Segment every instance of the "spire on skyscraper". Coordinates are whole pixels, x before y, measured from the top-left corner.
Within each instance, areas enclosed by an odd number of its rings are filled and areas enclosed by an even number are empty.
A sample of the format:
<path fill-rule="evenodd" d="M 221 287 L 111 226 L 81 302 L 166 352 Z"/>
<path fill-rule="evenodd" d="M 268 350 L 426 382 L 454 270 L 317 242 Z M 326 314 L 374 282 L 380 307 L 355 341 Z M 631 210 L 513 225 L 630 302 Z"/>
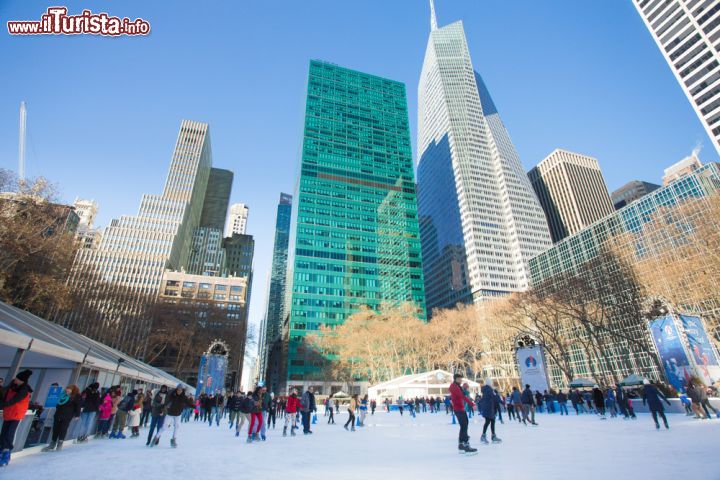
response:
<path fill-rule="evenodd" d="M 430 5 L 431 19 L 430 17 L 431 25 L 431 30 L 437 30 L 438 27 L 437 22 L 434 3 L 434 0 L 428 0 L 430 1 Z"/>

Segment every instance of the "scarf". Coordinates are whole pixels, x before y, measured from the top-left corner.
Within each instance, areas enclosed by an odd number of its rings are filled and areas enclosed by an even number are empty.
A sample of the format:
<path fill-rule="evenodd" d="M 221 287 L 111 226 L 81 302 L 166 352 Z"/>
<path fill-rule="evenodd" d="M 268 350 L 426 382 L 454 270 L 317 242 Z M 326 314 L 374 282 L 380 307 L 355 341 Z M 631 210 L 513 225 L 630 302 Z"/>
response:
<path fill-rule="evenodd" d="M 70 397 L 71 396 L 67 395 L 66 391 L 63 391 L 61 397 L 58 402 L 57 405 L 63 405 L 67 403 L 70 399 Z"/>

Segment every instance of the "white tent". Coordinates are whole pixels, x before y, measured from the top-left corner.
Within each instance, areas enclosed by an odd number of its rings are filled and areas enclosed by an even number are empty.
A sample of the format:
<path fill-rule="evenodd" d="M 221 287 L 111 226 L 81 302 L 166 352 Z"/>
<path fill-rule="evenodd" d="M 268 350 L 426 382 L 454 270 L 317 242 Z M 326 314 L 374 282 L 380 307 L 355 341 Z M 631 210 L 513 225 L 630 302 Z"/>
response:
<path fill-rule="evenodd" d="M 368 388 L 368 395 L 370 399 L 380 400 L 384 398 L 398 399 L 401 395 L 404 399 L 418 397 L 439 396 L 443 397 L 449 394 L 449 386 L 453 380 L 453 374 L 443 370 L 434 370 L 427 372 L 403 376 L 372 386 Z M 465 379 L 463 383 L 467 382 L 471 392 L 478 392 L 480 385 L 476 382 Z"/>

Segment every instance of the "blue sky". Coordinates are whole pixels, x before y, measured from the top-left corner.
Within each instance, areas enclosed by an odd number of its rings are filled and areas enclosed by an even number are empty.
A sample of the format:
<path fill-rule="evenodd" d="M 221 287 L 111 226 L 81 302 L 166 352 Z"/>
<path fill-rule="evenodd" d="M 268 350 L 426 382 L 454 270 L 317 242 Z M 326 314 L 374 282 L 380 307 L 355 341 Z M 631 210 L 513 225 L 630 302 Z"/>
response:
<path fill-rule="evenodd" d="M 232 201 L 250 204 L 249 233 L 256 237 L 255 278 L 250 320 L 258 324 L 263 314 L 277 200 L 281 191 L 292 192 L 300 148 L 308 59 L 317 58 L 407 83 L 412 140 L 415 144 L 417 83 L 429 31 L 429 8 L 426 0 L 277 0 L 221 2 L 176 0 L 171 2 L 126 1 L 44 2 L 0 0 L 0 66 L 0 168 L 16 170 L 19 101 L 28 103 L 27 175 L 44 176 L 57 184 L 63 199 L 71 202 L 76 196 L 96 199 L 100 204 L 99 225 L 106 226 L 112 218 L 137 212 L 141 194 L 161 192 L 180 122 L 184 118 L 210 123 L 214 165 L 235 171 Z M 629 0 L 435 0 L 440 25 L 463 19 L 475 68 L 482 74 L 527 170 L 558 146 L 593 156 L 599 159 L 610 191 L 635 178 L 658 182 L 664 168 L 702 144 L 702 161 L 718 161 L 711 142 Z M 114 15 L 149 19 L 153 32 L 147 37 L 106 38 L 87 36 L 9 37 L 5 25 L 6 20 L 38 19 L 49 5 L 66 4 L 72 14 L 85 8 Z"/>

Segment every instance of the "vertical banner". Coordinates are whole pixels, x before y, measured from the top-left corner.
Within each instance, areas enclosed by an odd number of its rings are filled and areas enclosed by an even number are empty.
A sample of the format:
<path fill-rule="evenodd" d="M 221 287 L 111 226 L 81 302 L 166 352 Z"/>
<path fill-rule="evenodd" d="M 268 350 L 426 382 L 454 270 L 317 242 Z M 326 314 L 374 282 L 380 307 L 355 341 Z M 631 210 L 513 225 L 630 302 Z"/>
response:
<path fill-rule="evenodd" d="M 680 392 L 684 392 L 687 381 L 693 373 L 690 362 L 675 322 L 672 316 L 668 315 L 651 321 L 649 325 L 653 339 L 666 373 L 669 382 L 674 388 Z"/>
<path fill-rule="evenodd" d="M 201 360 L 198 378 L 198 382 L 200 393 L 213 394 L 223 390 L 225 386 L 225 379 L 227 368 L 227 363 L 228 357 L 224 355 L 211 355 L 204 355 Z"/>
<path fill-rule="evenodd" d="M 533 392 L 538 391 L 542 393 L 546 390 L 550 390 L 546 367 L 544 361 L 544 357 L 542 351 L 542 347 L 538 346 L 533 347 L 519 348 L 516 353 L 522 385 L 528 384 Z"/>
<path fill-rule="evenodd" d="M 714 348 L 711 341 L 708 336 L 701 319 L 695 316 L 679 315 L 688 343 L 692 358 L 696 366 L 695 370 L 698 377 L 702 378 L 706 385 L 711 385 L 720 378 L 720 365 Z"/>

